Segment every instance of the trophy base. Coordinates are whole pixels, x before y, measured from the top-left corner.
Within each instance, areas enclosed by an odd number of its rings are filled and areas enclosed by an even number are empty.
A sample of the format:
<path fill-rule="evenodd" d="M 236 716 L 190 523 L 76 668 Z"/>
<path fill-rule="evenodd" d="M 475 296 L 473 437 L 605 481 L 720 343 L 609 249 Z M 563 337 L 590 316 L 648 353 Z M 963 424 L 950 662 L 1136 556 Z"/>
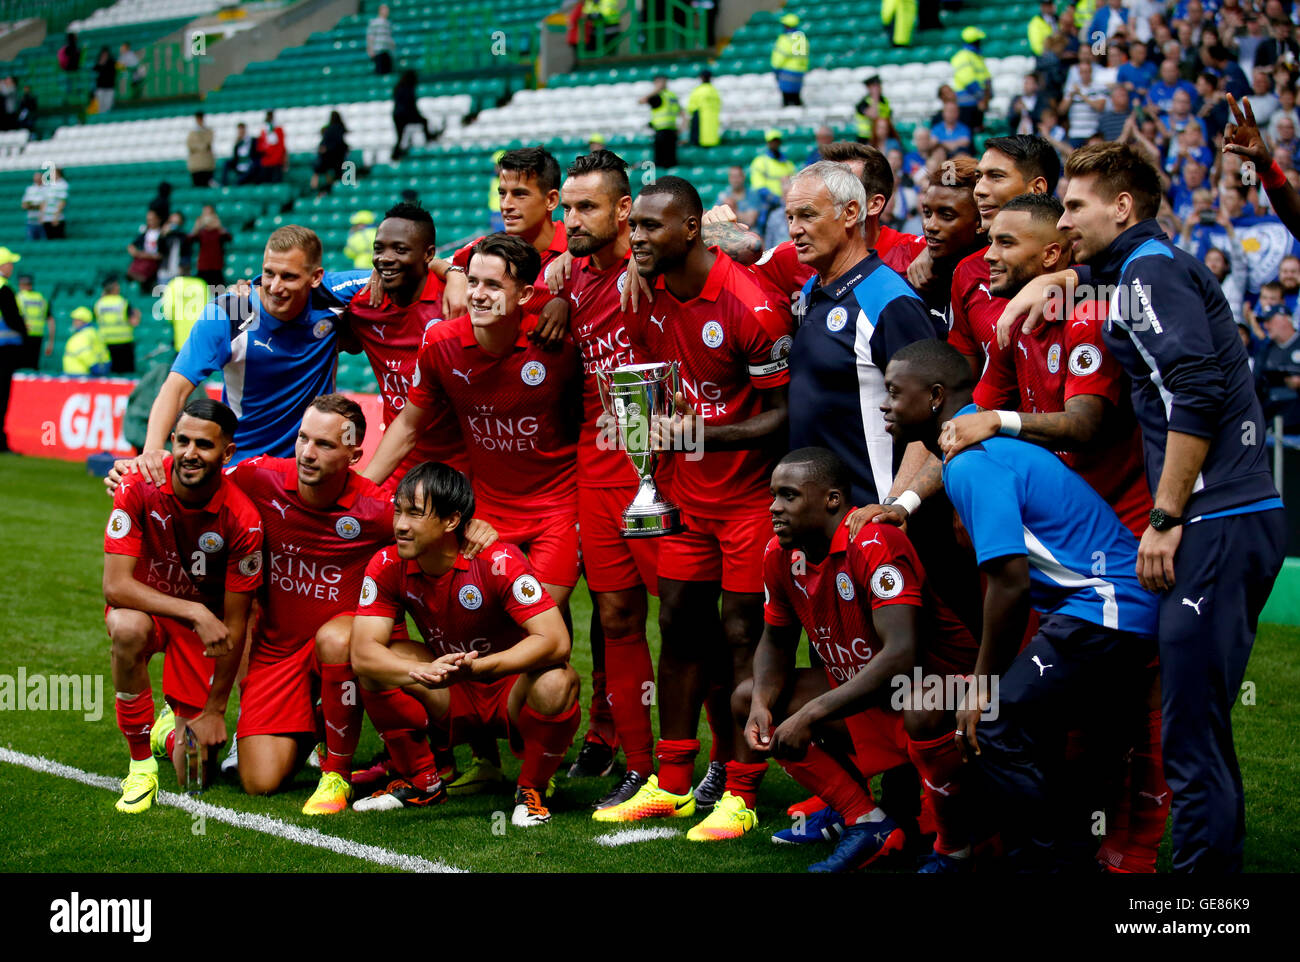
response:
<path fill-rule="evenodd" d="M 685 527 L 681 521 L 680 510 L 677 506 L 667 503 L 656 505 L 664 510 L 654 514 L 624 514 L 621 533 L 623 538 L 647 538 L 675 534 L 684 531 Z"/>

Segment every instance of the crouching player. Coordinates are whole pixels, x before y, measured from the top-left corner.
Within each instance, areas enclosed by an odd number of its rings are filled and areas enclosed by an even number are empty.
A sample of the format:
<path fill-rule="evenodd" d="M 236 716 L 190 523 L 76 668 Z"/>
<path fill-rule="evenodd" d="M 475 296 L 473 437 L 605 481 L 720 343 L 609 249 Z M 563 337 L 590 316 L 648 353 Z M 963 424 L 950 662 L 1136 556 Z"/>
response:
<path fill-rule="evenodd" d="M 378 487 L 350 469 L 361 456 L 366 424 L 360 405 L 340 394 L 315 397 L 303 415 L 293 460 L 260 456 L 240 463 L 230 478 L 250 498 L 264 519 L 269 571 L 253 632 L 237 730 L 240 780 L 246 792 L 256 795 L 275 791 L 296 771 L 317 739 L 315 689 L 319 683 L 326 747 L 319 787 L 303 808 L 304 814 L 330 814 L 344 810 L 351 795 L 351 763 L 361 730 L 362 710 L 348 651 L 351 618 L 367 562 L 391 537 L 393 509 Z"/>
<path fill-rule="evenodd" d="M 745 718 L 745 737 L 753 750 L 770 753 L 797 782 L 826 801 L 845 826 L 834 853 L 809 871 L 840 872 L 856 869 L 903 845 L 903 832 L 872 800 L 866 781 L 873 775 L 911 761 L 925 780 L 938 826 L 936 846 L 921 871 L 954 871 L 968 864 L 969 846 L 961 816 L 961 756 L 952 738 L 955 706 L 922 709 L 905 696 L 918 666 L 930 677 L 942 676 L 944 690 L 955 690 L 954 677 L 971 671 L 977 650 L 970 632 L 928 588 L 914 549 L 899 528 L 867 524 L 854 539 L 849 536 L 851 476 L 845 463 L 829 449 L 803 448 L 786 455 L 771 474 L 773 532 L 764 557 L 765 627 L 755 655 L 753 679 L 737 688 L 732 705 L 738 719 Z M 794 668 L 802 627 L 825 670 Z M 797 832 L 782 832 L 773 841 L 802 841 Z M 799 833 L 816 842 L 820 833 Z"/>
<path fill-rule="evenodd" d="M 351 636 L 351 662 L 361 682 L 364 707 L 389 750 L 400 778 L 353 807 L 359 811 L 428 806 L 445 800 L 446 793 L 424 732 L 446 747 L 482 733 L 505 738 L 522 762 L 511 823 L 521 827 L 543 824 L 551 819 L 542 797 L 579 728 L 579 678 L 568 664 L 571 641 L 560 612 L 517 547 L 502 543 L 472 560 L 465 558 L 463 531 L 474 515 L 475 497 L 465 476 L 446 464 L 426 462 L 408 471 L 394 495 L 394 545 L 376 553 L 367 568 Z M 393 626 L 411 614 L 426 644 L 393 639 Z"/>
<path fill-rule="evenodd" d="M 172 455 L 163 460 L 164 484 L 156 484 L 145 476 L 129 476 L 118 485 L 105 536 L 104 591 L 118 726 L 128 742 L 132 762 L 116 810 L 134 814 L 150 808 L 158 792 L 158 766 L 151 747 L 154 705 L 147 663 L 153 654 L 165 652 L 163 687 L 168 709 L 176 718 L 174 760 L 178 781 L 185 782 L 185 731 L 191 731 L 205 759 L 226 741 L 225 713 L 228 697 L 240 663 L 253 593 L 262 582 L 262 524 L 253 504 L 223 476 L 222 468 L 235 453 L 236 415 L 224 404 L 205 398 L 186 404 L 171 435 Z"/>

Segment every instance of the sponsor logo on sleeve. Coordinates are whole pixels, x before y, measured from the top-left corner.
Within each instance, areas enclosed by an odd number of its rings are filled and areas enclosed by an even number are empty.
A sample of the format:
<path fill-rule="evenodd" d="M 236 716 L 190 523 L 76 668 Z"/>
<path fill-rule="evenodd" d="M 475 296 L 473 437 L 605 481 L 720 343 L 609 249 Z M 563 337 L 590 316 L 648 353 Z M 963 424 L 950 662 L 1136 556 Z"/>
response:
<path fill-rule="evenodd" d="M 529 574 L 525 574 L 516 579 L 512 587 L 512 593 L 516 601 L 524 605 L 532 605 L 542 599 L 542 587 L 536 578 Z"/>
<path fill-rule="evenodd" d="M 377 597 L 377 585 L 373 578 L 369 576 L 364 576 L 360 597 L 360 606 L 365 607 L 374 603 Z"/>
<path fill-rule="evenodd" d="M 255 552 L 240 560 L 238 564 L 238 569 L 241 574 L 247 577 L 252 577 L 259 573 L 262 567 L 262 556 L 260 552 Z"/>
<path fill-rule="evenodd" d="M 111 512 L 107 527 L 107 533 L 110 537 L 119 538 L 127 536 L 131 530 L 132 524 L 129 515 L 123 509 L 117 508 Z"/>
<path fill-rule="evenodd" d="M 1093 344 L 1084 343 L 1078 345 L 1071 351 L 1068 363 L 1069 371 L 1076 376 L 1083 376 L 1095 373 L 1100 368 L 1101 356 L 1100 350 Z"/>
<path fill-rule="evenodd" d="M 904 585 L 901 573 L 896 567 L 886 564 L 878 567 L 873 574 L 870 581 L 872 591 L 879 599 L 888 600 L 897 597 L 903 590 Z"/>

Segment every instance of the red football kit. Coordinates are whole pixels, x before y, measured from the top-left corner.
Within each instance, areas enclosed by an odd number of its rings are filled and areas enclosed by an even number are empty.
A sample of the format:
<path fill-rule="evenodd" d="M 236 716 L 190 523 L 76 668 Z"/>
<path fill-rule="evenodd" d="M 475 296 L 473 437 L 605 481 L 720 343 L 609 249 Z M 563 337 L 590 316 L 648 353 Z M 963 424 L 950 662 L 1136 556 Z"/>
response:
<path fill-rule="evenodd" d="M 260 614 L 253 631 L 247 674 L 242 689 L 238 736 L 316 732 L 312 678 L 321 677 L 327 687 L 337 673 L 340 682 L 356 679 L 347 665 L 322 666 L 316 656 L 315 636 L 320 626 L 338 616 L 353 613 L 367 563 L 380 546 L 392 542 L 392 502 L 377 486 L 349 469 L 347 484 L 336 503 L 322 510 L 309 506 L 300 498 L 296 460 L 260 456 L 240 463 L 229 476 L 257 508 L 263 520 L 267 578 L 259 594 Z M 327 729 L 327 752 L 350 760 L 356 737 L 352 737 L 349 751 L 328 743 L 338 732 Z M 333 726 L 344 727 L 343 737 L 359 735 L 359 705 L 354 726 L 326 716 Z M 328 692 L 322 694 L 322 706 L 329 705 Z"/>
<path fill-rule="evenodd" d="M 369 360 L 383 400 L 385 429 L 405 406 L 416 366 L 416 360 L 425 330 L 442 320 L 442 300 L 445 284 L 431 272 L 419 297 L 406 307 L 397 306 L 387 295 L 378 307 L 370 307 L 368 290 L 359 291 L 349 304 L 345 315 Z M 415 446 L 382 487 L 390 497 L 403 476 L 414 465 L 427 461 L 444 462 L 468 474 L 468 459 L 454 413 L 447 409 L 433 411 L 433 421 L 418 437 Z"/>
<path fill-rule="evenodd" d="M 223 617 L 225 592 L 254 592 L 262 582 L 262 521 L 250 500 L 224 477 L 211 498 L 201 508 L 188 506 L 175 495 L 172 485 L 172 456 L 163 459 L 164 483 L 159 487 L 143 477 L 126 476 L 117 488 L 105 535 L 104 552 L 136 558 L 133 575 L 138 582 L 163 593 L 202 604 L 218 617 Z M 214 661 L 204 655 L 204 646 L 190 626 L 167 616 L 153 616 L 153 634 L 147 656 L 165 651 L 163 678 L 164 697 L 180 717 L 193 718 L 200 714 L 210 692 Z M 150 693 L 148 710 L 152 721 L 152 697 Z"/>
<path fill-rule="evenodd" d="M 1052 413 L 1064 411 L 1067 399 L 1081 394 L 1104 397 L 1116 410 L 1118 416 L 1107 427 L 1107 443 L 1090 451 L 1057 453 L 1061 460 L 1088 481 L 1138 539 L 1146 529 L 1153 504 L 1145 478 L 1140 429 L 1131 408 L 1128 380 L 1118 362 L 1104 347 L 1102 332 L 1109 307 L 1105 302 L 1086 301 L 1076 306 L 1068 322 L 1046 320 L 1031 336 L 1017 333 L 1006 350 L 993 343 L 986 369 L 974 392 L 974 403 L 987 410 L 1014 409 L 1019 399 L 1019 410 L 1028 413 Z"/>
<path fill-rule="evenodd" d="M 766 286 L 787 297 L 792 297 L 817 273 L 811 266 L 799 262 L 793 241 L 785 241 L 765 251 L 756 263 L 748 267 L 749 271 L 759 277 Z M 883 262 L 905 277 L 912 260 L 927 246 L 924 237 L 900 232 L 882 224 L 875 248 Z"/>
<path fill-rule="evenodd" d="M 966 675 L 974 669 L 979 645 L 964 624 L 931 590 L 914 548 L 902 530 L 889 525 L 866 525 L 850 540 L 847 521 L 834 534 L 827 556 L 820 564 L 813 564 L 799 551 L 782 549 L 773 537 L 764 556 L 765 622 L 777 627 L 803 627 L 834 688 L 852 679 L 881 648 L 872 623 L 872 611 L 891 605 L 907 605 L 921 608 L 916 664 L 928 676 Z M 961 760 L 950 732 L 932 741 L 913 741 L 904 732 L 903 713 L 880 705 L 844 718 L 855 747 L 855 763 L 865 777 L 911 761 L 923 776 L 939 830 L 939 850 L 954 851 L 965 845 L 952 817 Z M 852 809 L 863 809 L 864 801 L 836 768 L 820 757 L 783 765 L 798 782 L 819 794 L 851 822 Z"/>
<path fill-rule="evenodd" d="M 525 314 L 514 344 L 505 355 L 493 355 L 478 345 L 469 316 L 442 322 L 426 331 L 408 399 L 421 408 L 432 411 L 449 405 L 456 413 L 469 456 L 477 503 L 476 515 L 489 521 L 503 539 L 524 546 L 544 583 L 570 587 L 576 585 L 579 571 L 577 539 L 576 433 L 580 418 L 580 360 L 572 342 L 551 353 L 532 343 L 527 335 L 537 324 L 537 316 Z"/>
<path fill-rule="evenodd" d="M 716 258 L 700 296 L 680 303 L 658 278 L 653 302 L 643 303 L 631 321 L 634 348 L 643 361 L 680 361 L 682 390 L 688 404 L 708 424 L 725 425 L 743 422 L 763 411 L 761 391 L 789 385 L 788 356 L 792 341 L 789 305 L 764 290 L 749 272 L 713 247 Z M 659 575 L 685 581 L 721 581 L 724 591 L 755 593 L 762 589 L 762 551 L 770 535 L 768 482 L 773 462 L 764 450 L 674 452 L 668 494 L 682 509 L 687 532 L 660 539 Z"/>
<path fill-rule="evenodd" d="M 964 355 L 976 357 L 982 367 L 986 362 L 994 342 L 997 322 L 1009 300 L 991 295 L 989 267 L 983 256 L 989 250 L 987 245 L 959 260 L 952 277 L 950 309 L 952 317 L 948 343 Z"/>
<path fill-rule="evenodd" d="M 425 574 L 416 559 L 401 560 L 394 545 L 382 550 L 369 561 L 356 610 L 357 616 L 385 617 L 398 623 L 411 614 L 433 659 L 454 652 L 478 652 L 480 657 L 509 649 L 528 636 L 524 622 L 556 606 L 517 546 L 499 542 L 470 561 L 458 555 L 451 570 L 436 576 Z M 580 718 L 576 704 L 561 716 L 540 716 L 525 704 L 520 709 L 517 724 L 508 715 L 509 694 L 520 676 L 509 675 L 490 681 L 460 681 L 449 685 L 450 708 L 446 717 L 436 722 L 448 746 L 467 740 L 474 732 L 484 730 L 508 737 L 512 752 L 525 759 L 518 784 L 544 789 L 572 739 Z M 405 765 L 410 775 L 427 769 L 433 760 L 427 747 Z M 382 700 L 367 692 L 367 707 Z M 382 719 L 374 719 L 383 733 Z"/>
<path fill-rule="evenodd" d="M 547 267 L 558 257 L 567 251 L 567 235 L 563 221 L 554 221 L 555 232 L 551 244 L 544 250 L 539 252 L 541 259 L 541 269 L 535 282 L 534 296 L 520 305 L 526 313 L 537 314 L 553 296 L 549 291 L 545 281 Z M 473 246 L 485 238 L 479 237 L 465 245 L 454 253 L 451 264 L 467 271 Z"/>

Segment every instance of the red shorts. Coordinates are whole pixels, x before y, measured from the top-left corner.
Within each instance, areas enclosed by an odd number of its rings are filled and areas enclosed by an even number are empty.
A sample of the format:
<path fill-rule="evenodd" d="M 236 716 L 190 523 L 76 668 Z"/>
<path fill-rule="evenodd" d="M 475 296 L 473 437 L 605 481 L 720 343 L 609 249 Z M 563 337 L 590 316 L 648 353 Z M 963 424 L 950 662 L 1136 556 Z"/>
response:
<path fill-rule="evenodd" d="M 602 487 L 579 489 L 579 530 L 583 567 L 590 590 L 596 592 L 620 591 L 644 586 L 652 595 L 657 595 L 657 571 L 660 537 L 640 538 L 624 538 L 621 533 L 623 512 L 631 501 L 636 488 Z"/>
<path fill-rule="evenodd" d="M 241 738 L 257 735 L 286 735 L 317 732 L 314 686 L 321 673 L 315 650 L 315 638 L 310 638 L 296 651 L 287 655 L 256 650 L 250 655 L 247 674 L 241 686 L 240 709 L 236 737 Z"/>
<path fill-rule="evenodd" d="M 844 718 L 854 746 L 856 766 L 863 775 L 868 778 L 903 764 L 910 764 L 908 749 L 908 740 L 904 726 L 903 713 L 876 706 Z"/>
<path fill-rule="evenodd" d="M 522 738 L 510 720 L 508 712 L 509 696 L 519 676 L 511 675 L 488 682 L 469 682 L 454 684 L 447 689 L 450 696 L 450 708 L 447 716 L 436 723 L 443 739 L 443 748 L 467 742 L 475 733 L 484 732 L 508 739 L 511 750 L 517 757 L 522 757 L 523 745 Z"/>
<path fill-rule="evenodd" d="M 525 554 L 541 583 L 572 588 L 577 584 L 581 570 L 579 554 L 577 514 L 576 513 L 555 515 L 534 519 L 504 519 L 487 515 L 483 516 L 497 531 L 501 541 L 517 545 Z"/>
<path fill-rule="evenodd" d="M 206 704 L 211 688 L 216 660 L 205 655 L 205 648 L 198 636 L 188 625 L 167 617 L 151 616 L 153 627 L 144 659 L 160 653 L 164 655 L 163 680 L 164 698 L 178 716 L 185 718 L 197 718 Z M 111 608 L 106 606 L 105 615 Z"/>
<path fill-rule="evenodd" d="M 763 593 L 763 561 L 765 549 L 773 535 L 770 516 L 766 513 L 722 520 L 691 515 L 684 510 L 682 516 L 687 530 L 683 533 L 660 538 L 658 572 L 660 578 L 691 582 L 721 582 L 722 590 L 737 593 Z"/>

